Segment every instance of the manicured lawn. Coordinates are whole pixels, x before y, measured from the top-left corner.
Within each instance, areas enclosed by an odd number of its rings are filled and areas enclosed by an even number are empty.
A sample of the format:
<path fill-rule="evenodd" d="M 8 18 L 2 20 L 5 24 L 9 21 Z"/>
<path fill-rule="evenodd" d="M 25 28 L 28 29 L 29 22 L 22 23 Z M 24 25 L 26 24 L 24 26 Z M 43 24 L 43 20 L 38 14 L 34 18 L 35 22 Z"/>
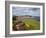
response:
<path fill-rule="evenodd" d="M 40 21 L 38 21 L 34 19 L 24 19 L 23 22 L 25 23 L 24 27 L 26 28 L 24 29 L 31 30 L 39 30 L 40 28 Z"/>

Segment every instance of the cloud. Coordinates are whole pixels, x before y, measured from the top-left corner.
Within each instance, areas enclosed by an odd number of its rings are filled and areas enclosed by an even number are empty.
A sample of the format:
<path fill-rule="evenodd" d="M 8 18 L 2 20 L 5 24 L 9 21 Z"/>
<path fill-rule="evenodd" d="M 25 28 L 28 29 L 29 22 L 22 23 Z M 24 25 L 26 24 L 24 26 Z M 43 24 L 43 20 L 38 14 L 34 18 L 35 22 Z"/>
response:
<path fill-rule="evenodd" d="M 34 16 L 40 16 L 40 9 L 39 8 L 35 8 L 25 7 L 12 7 L 12 15 L 17 16 L 27 15 Z"/>

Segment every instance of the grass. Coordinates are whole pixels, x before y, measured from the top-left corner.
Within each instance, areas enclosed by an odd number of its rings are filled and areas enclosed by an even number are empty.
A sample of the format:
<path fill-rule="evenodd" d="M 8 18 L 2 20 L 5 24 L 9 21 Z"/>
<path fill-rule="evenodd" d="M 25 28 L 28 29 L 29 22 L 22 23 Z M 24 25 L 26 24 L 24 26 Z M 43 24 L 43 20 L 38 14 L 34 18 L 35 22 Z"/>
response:
<path fill-rule="evenodd" d="M 25 29 L 30 30 L 39 30 L 40 28 L 40 21 L 38 21 L 34 19 L 24 19 L 23 22 L 25 23 L 25 27 L 24 25 Z"/>
<path fill-rule="evenodd" d="M 31 18 L 32 19 L 27 19 L 27 18 L 22 21 L 25 25 L 24 26 L 24 28 L 27 30 L 40 30 L 40 21 L 36 21 L 38 20 Z M 13 25 L 17 22 L 14 20 L 13 23 L 14 21 Z"/>

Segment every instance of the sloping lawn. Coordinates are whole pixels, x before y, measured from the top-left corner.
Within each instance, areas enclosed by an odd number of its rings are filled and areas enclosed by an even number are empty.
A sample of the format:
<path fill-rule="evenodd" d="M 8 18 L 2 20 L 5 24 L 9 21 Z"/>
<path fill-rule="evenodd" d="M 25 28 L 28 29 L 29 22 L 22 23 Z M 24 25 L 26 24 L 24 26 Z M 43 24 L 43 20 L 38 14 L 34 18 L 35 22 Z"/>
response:
<path fill-rule="evenodd" d="M 38 21 L 34 19 L 25 19 L 22 21 L 26 24 L 24 25 L 25 29 L 30 30 L 40 30 L 40 21 Z"/>

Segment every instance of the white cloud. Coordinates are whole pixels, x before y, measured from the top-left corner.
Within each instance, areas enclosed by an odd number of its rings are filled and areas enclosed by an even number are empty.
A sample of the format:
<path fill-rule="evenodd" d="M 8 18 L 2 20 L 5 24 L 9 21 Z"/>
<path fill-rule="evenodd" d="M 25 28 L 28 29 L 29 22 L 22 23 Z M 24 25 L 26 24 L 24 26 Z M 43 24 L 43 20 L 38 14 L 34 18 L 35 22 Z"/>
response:
<path fill-rule="evenodd" d="M 36 16 L 40 16 L 40 9 L 39 8 L 35 8 L 25 7 L 13 7 L 12 12 L 13 15 L 21 16 L 22 15 L 27 15 Z"/>

